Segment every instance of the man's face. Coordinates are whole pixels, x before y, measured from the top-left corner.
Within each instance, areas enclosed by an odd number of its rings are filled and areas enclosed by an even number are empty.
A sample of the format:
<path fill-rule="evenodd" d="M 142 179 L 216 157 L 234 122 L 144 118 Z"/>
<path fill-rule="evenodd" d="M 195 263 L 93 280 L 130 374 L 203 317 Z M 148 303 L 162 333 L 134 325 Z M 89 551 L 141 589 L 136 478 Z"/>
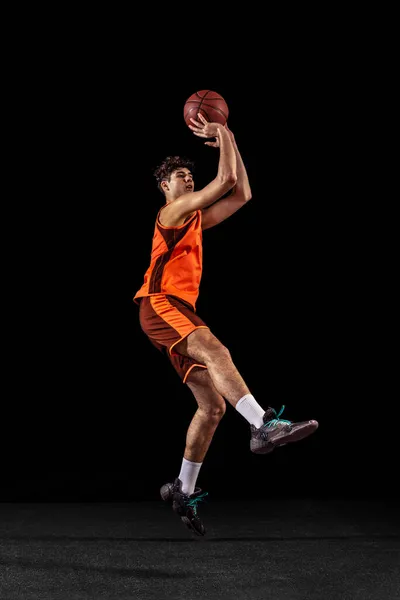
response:
<path fill-rule="evenodd" d="M 184 194 L 187 193 L 193 192 L 194 188 L 193 176 L 188 168 L 180 168 L 175 170 L 171 173 L 170 182 L 166 181 L 167 187 L 165 188 L 169 195 L 175 199 Z"/>

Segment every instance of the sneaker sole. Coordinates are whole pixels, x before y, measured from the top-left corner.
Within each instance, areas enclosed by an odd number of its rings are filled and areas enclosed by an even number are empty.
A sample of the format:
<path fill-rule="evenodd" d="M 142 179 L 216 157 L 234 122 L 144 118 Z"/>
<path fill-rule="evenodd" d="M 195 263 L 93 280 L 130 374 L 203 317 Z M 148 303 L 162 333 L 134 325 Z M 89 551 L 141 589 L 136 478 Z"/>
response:
<path fill-rule="evenodd" d="M 252 450 L 253 453 L 258 454 L 266 454 L 271 452 L 277 447 L 283 446 L 287 444 L 299 441 L 307 437 L 317 430 L 319 425 L 317 421 L 309 421 L 308 425 L 300 429 L 290 432 L 286 435 L 282 435 L 280 438 L 270 442 L 266 446 L 256 450 Z"/>
<path fill-rule="evenodd" d="M 190 521 L 187 517 L 183 516 L 181 518 L 182 522 L 186 525 L 186 527 L 195 533 L 199 536 L 204 536 L 205 534 L 205 529 L 203 533 L 199 532 L 198 530 L 193 527 Z"/>

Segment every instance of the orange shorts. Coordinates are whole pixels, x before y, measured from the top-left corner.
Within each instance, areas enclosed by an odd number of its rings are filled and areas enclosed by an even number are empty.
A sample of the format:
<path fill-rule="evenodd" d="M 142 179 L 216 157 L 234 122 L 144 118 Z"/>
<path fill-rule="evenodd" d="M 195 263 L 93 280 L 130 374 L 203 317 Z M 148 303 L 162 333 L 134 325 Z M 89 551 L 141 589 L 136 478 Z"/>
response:
<path fill-rule="evenodd" d="M 181 355 L 174 351 L 174 346 L 197 328 L 209 328 L 194 311 L 190 304 L 174 296 L 168 295 L 154 295 L 144 297 L 140 299 L 139 317 L 141 328 L 154 346 L 168 357 L 171 363 L 184 383 L 193 367 L 207 368 L 188 357 Z"/>

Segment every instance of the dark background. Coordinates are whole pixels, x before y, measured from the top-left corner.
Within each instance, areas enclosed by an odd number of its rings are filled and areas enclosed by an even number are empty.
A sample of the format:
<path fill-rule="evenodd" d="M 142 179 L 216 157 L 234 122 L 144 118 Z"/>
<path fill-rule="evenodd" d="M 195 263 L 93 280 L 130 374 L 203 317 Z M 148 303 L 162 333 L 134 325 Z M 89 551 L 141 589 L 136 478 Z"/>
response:
<path fill-rule="evenodd" d="M 378 340 L 382 317 L 377 317 L 381 284 L 376 269 L 375 236 L 365 222 L 370 209 L 360 188 L 362 149 L 360 93 L 352 64 L 339 70 L 336 55 L 315 53 L 305 61 L 293 54 L 282 69 L 272 63 L 229 77 L 169 62 L 168 68 L 128 71 L 127 62 L 90 60 L 90 54 L 76 68 L 40 69 L 31 77 L 29 109 L 21 115 L 22 131 L 15 159 L 19 167 L 18 184 L 25 200 L 9 255 L 16 261 L 15 285 L 6 292 L 14 311 L 5 317 L 11 340 L 4 347 L 7 384 L 4 389 L 1 449 L 4 462 L 0 500 L 98 501 L 157 499 L 159 487 L 179 474 L 187 427 L 196 408 L 194 397 L 140 330 L 137 306 L 132 302 L 149 262 L 154 220 L 163 198 L 156 188 L 153 170 L 166 155 L 182 154 L 196 160 L 195 186 L 203 187 L 217 172 L 218 150 L 204 146 L 183 122 L 183 103 L 195 90 L 212 89 L 223 95 L 230 108 L 229 122 L 247 168 L 253 195 L 252 201 L 224 223 L 204 233 L 204 272 L 197 309 L 199 314 L 231 352 L 233 359 L 261 406 L 287 407 L 283 417 L 293 420 L 318 419 L 321 428 L 309 439 L 260 458 L 249 451 L 249 424 L 229 405 L 200 472 L 198 484 L 215 496 L 395 496 L 393 479 L 395 431 L 386 407 L 396 403 L 386 388 L 391 367 Z"/>

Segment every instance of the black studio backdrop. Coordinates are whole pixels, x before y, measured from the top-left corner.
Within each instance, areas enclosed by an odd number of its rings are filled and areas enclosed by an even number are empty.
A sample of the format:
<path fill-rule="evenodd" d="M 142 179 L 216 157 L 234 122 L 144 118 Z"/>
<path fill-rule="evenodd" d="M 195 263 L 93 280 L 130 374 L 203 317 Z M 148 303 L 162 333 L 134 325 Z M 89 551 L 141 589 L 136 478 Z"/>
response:
<path fill-rule="evenodd" d="M 235 135 L 249 174 L 253 200 L 224 223 L 204 233 L 204 271 L 197 311 L 226 346 L 257 400 L 262 406 L 287 407 L 283 417 L 294 420 L 317 419 L 321 426 L 312 438 L 260 458 L 249 453 L 249 425 L 230 405 L 217 431 L 201 471 L 199 485 L 223 497 L 240 481 L 243 495 L 300 494 L 344 495 L 393 494 L 385 444 L 372 440 L 371 425 L 377 413 L 378 367 L 371 344 L 372 326 L 366 326 L 367 264 L 356 220 L 358 208 L 348 177 L 352 130 L 345 125 L 339 102 L 345 90 L 311 67 L 288 81 L 271 79 L 270 94 L 253 82 L 242 88 L 203 78 L 193 83 L 182 80 L 161 97 L 158 83 L 146 84 L 146 95 L 136 93 L 127 80 L 115 76 L 87 78 L 46 108 L 41 123 L 41 141 L 35 149 L 32 172 L 43 188 L 43 201 L 30 208 L 35 226 L 27 229 L 28 247 L 23 258 L 23 277 L 30 302 L 21 301 L 17 342 L 13 362 L 16 386 L 4 410 L 2 449 L 5 460 L 1 500 L 126 500 L 158 497 L 158 488 L 179 473 L 187 428 L 196 407 L 189 390 L 142 333 L 132 297 L 141 284 L 149 260 L 155 215 L 163 202 L 152 173 L 157 165 L 168 154 L 183 154 L 196 160 L 195 183 L 200 188 L 216 174 L 218 151 L 207 147 L 188 130 L 183 120 L 183 103 L 197 89 L 214 89 L 224 96 L 230 108 L 229 124 Z M 379 485 L 371 483 L 371 473 L 381 473 Z"/>

